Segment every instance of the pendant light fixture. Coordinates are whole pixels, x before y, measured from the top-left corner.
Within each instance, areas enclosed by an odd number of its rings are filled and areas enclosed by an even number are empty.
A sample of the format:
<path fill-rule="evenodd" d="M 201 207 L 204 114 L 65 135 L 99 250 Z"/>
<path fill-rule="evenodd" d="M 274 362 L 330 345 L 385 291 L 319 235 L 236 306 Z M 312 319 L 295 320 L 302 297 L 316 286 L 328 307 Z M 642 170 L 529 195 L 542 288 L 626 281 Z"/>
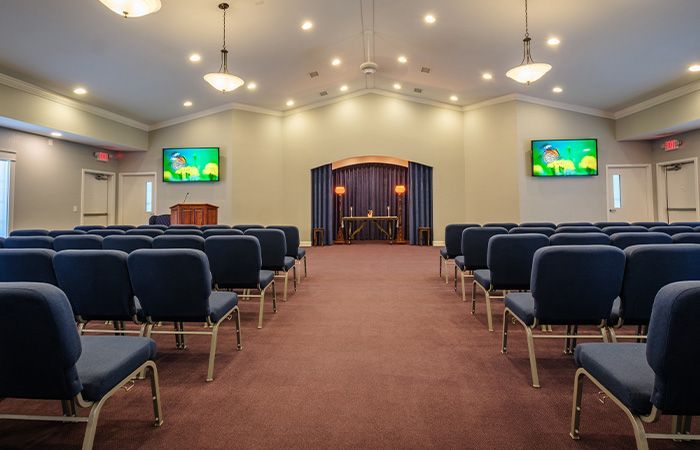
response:
<path fill-rule="evenodd" d="M 223 47 L 221 50 L 221 65 L 219 71 L 206 74 L 203 78 L 212 86 L 216 89 L 222 92 L 231 92 L 244 84 L 244 81 L 240 78 L 228 72 L 227 63 L 227 58 L 228 52 L 226 48 L 226 11 L 229 7 L 229 3 L 222 3 L 217 6 L 223 11 Z"/>
<path fill-rule="evenodd" d="M 552 67 L 551 65 L 544 63 L 535 63 L 531 56 L 531 46 L 530 48 L 531 39 L 529 35 L 528 24 L 528 2 L 525 0 L 525 36 L 523 40 L 523 58 L 520 65 L 513 68 L 506 72 L 506 76 L 520 83 L 527 84 L 538 80 L 549 71 Z"/>
<path fill-rule="evenodd" d="M 100 0 L 101 3 L 114 12 L 126 18 L 144 16 L 158 11 L 161 7 L 161 0 Z"/>

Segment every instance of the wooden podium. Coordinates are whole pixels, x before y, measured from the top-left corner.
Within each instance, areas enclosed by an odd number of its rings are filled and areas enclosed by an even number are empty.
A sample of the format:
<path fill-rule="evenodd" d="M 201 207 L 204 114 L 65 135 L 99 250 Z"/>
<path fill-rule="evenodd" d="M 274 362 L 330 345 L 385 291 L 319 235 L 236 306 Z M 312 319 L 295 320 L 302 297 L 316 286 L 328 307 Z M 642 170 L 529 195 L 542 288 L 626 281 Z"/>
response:
<path fill-rule="evenodd" d="M 170 207 L 171 211 L 171 224 L 191 224 L 199 226 L 213 224 L 217 224 L 218 220 L 218 207 L 210 204 L 202 203 L 180 203 Z"/>

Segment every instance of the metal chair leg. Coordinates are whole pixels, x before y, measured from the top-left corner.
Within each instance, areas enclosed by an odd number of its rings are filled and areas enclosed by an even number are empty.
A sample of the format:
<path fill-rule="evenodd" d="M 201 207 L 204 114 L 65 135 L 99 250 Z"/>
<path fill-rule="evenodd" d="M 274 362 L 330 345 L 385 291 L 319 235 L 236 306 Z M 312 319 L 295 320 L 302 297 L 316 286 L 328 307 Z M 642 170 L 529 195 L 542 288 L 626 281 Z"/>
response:
<path fill-rule="evenodd" d="M 461 281 L 461 287 L 462 301 L 465 302 L 466 302 L 466 295 L 465 280 L 464 273 L 463 271 L 460 275 Z"/>
<path fill-rule="evenodd" d="M 526 332 L 531 373 L 532 379 L 532 385 L 536 388 L 540 388 L 540 385 L 538 375 L 536 359 L 534 345 L 534 340 L 532 330 L 531 328 L 526 326 Z"/>
<path fill-rule="evenodd" d="M 155 417 L 154 426 L 158 427 L 163 424 L 163 418 L 161 404 L 160 399 L 159 382 L 159 378 L 157 368 L 155 364 L 152 361 L 147 364 L 148 373 L 150 371 L 151 392 L 153 404 L 154 415 Z"/>
<path fill-rule="evenodd" d="M 284 280 L 284 284 L 283 301 L 285 302 L 287 301 L 288 285 L 288 272 L 285 271 L 284 273 L 285 277 Z"/>
<path fill-rule="evenodd" d="M 503 315 L 502 341 L 501 351 L 502 355 L 507 353 L 507 346 L 508 328 L 509 324 L 508 323 L 508 318 L 509 310 L 505 308 Z"/>
<path fill-rule="evenodd" d="M 208 365 L 207 376 L 206 381 L 209 382 L 213 381 L 213 376 L 215 360 L 217 340 L 218 335 L 219 323 L 215 323 L 213 327 L 211 337 L 209 358 Z"/>
<path fill-rule="evenodd" d="M 494 332 L 493 325 L 492 314 L 490 296 L 490 291 L 485 290 L 485 302 L 486 306 L 487 318 L 488 329 L 490 332 Z"/>
<path fill-rule="evenodd" d="M 260 295 L 259 308 L 259 316 L 257 329 L 261 329 L 262 327 L 264 311 L 264 299 L 265 295 L 264 294 L 264 290 L 262 290 Z"/>
<path fill-rule="evenodd" d="M 476 281 L 473 281 L 472 284 L 472 296 L 471 301 L 472 299 L 471 306 L 471 314 L 473 315 L 475 314 L 475 310 L 476 302 L 475 297 Z"/>
<path fill-rule="evenodd" d="M 273 279 L 272 283 L 273 299 L 272 297 L 273 307 L 273 313 L 275 313 L 277 312 L 276 303 L 277 299 L 276 292 L 276 283 Z"/>
<path fill-rule="evenodd" d="M 242 350 L 241 333 L 240 309 L 236 308 L 234 312 L 235 316 L 235 321 L 237 346 L 237 350 Z"/>
<path fill-rule="evenodd" d="M 304 268 L 304 277 L 305 279 L 308 275 L 307 268 L 307 259 L 306 254 L 303 258 Z"/>
<path fill-rule="evenodd" d="M 580 421 L 581 409 L 583 372 L 581 370 L 577 370 L 574 381 L 573 402 L 571 419 L 570 434 L 571 438 L 575 440 L 580 440 Z"/>

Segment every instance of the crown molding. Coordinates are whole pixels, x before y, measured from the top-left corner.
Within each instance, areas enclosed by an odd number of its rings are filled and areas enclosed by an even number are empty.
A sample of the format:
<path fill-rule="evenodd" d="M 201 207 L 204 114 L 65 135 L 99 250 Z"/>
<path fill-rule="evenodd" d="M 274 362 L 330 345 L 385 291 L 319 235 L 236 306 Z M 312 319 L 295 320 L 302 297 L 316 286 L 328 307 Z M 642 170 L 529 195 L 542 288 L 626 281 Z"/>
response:
<path fill-rule="evenodd" d="M 148 131 L 149 127 L 147 124 L 138 121 L 89 104 L 77 101 L 39 87 L 35 85 L 18 79 L 2 73 L 0 73 L 0 84 L 22 91 L 29 94 L 95 115 L 125 125 L 145 131 Z"/>
<path fill-rule="evenodd" d="M 240 110 L 244 111 L 270 115 L 278 117 L 283 116 L 283 112 L 250 105 L 235 102 L 231 102 L 225 104 L 171 119 L 153 124 L 148 127 L 148 131 L 152 131 L 197 119 L 216 114 L 221 112 L 233 110 Z"/>
<path fill-rule="evenodd" d="M 694 92 L 700 90 L 700 81 L 696 81 L 656 96 L 615 112 L 614 117 L 615 119 L 619 119 L 642 111 Z"/>
<path fill-rule="evenodd" d="M 614 114 L 610 112 L 603 110 L 565 103 L 540 98 L 517 93 L 513 93 L 483 101 L 475 104 L 467 105 L 461 109 L 465 112 L 512 101 L 517 101 L 545 106 L 558 109 L 610 119 L 614 119 Z"/>
<path fill-rule="evenodd" d="M 508 94 L 469 105 L 464 106 L 460 109 L 464 112 L 480 109 L 486 107 L 509 102 L 517 100 L 517 94 Z"/>

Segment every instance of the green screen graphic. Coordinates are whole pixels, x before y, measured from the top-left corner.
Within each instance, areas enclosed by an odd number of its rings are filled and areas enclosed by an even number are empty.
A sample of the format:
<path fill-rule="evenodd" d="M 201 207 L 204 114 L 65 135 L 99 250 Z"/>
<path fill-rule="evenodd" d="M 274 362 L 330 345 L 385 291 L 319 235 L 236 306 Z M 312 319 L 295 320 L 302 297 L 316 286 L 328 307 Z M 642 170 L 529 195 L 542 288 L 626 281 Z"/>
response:
<path fill-rule="evenodd" d="M 532 175 L 538 177 L 565 176 L 592 176 L 598 174 L 597 139 L 578 139 L 574 140 L 532 140 Z"/>
<path fill-rule="evenodd" d="M 198 148 L 163 148 L 163 182 L 206 182 L 219 180 L 219 148 L 215 147 L 202 147 Z"/>

